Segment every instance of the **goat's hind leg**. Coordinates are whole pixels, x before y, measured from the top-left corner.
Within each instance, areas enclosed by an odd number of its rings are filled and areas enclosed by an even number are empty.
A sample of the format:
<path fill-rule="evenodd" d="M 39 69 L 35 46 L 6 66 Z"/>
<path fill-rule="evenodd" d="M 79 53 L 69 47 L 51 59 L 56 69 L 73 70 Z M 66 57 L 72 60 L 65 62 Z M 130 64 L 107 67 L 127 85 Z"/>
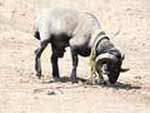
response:
<path fill-rule="evenodd" d="M 72 49 L 71 52 L 72 58 L 73 68 L 71 74 L 71 79 L 73 83 L 77 83 L 78 82 L 76 74 L 77 74 L 77 70 L 78 62 L 78 56 L 76 52 Z"/>
<path fill-rule="evenodd" d="M 40 79 L 42 75 L 41 62 L 40 58 L 42 53 L 47 46 L 49 42 L 47 41 L 43 41 L 42 43 L 41 41 L 40 47 L 35 50 L 35 56 L 36 54 L 35 60 L 35 64 L 36 76 Z"/>

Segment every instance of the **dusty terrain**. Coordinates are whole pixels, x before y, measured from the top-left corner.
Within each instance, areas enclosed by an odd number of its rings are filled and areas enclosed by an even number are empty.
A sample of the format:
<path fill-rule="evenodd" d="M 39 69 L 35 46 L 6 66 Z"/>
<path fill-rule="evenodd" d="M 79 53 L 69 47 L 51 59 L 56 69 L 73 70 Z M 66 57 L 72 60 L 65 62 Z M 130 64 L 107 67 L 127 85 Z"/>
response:
<path fill-rule="evenodd" d="M 150 40 L 150 0 L 0 0 L 0 77 L 0 113 L 150 113 Z M 46 49 L 42 57 L 43 74 L 45 75 L 45 80 L 39 80 L 35 77 L 34 64 L 34 50 L 39 46 L 39 42 L 32 36 L 32 31 L 33 21 L 37 14 L 42 10 L 49 7 L 58 6 L 56 5 L 64 7 L 71 7 L 85 11 L 91 12 L 96 15 L 101 23 L 104 30 L 111 36 L 113 36 L 120 28 L 120 32 L 116 37 L 112 37 L 113 41 L 127 56 L 123 65 L 125 67 L 130 67 L 130 72 L 122 73 L 118 81 L 119 83 L 114 87 L 102 86 L 96 85 L 92 86 L 82 84 L 84 83 L 73 84 L 66 79 L 64 82 L 49 82 L 51 79 L 51 71 L 50 58 L 51 52 L 50 47 Z M 64 58 L 60 60 L 61 72 L 61 77 L 69 77 L 71 69 L 71 60 L 69 50 L 69 48 Z M 88 63 L 88 58 L 80 58 L 80 64 L 78 70 L 78 76 L 82 78 L 88 79 L 89 72 Z"/>

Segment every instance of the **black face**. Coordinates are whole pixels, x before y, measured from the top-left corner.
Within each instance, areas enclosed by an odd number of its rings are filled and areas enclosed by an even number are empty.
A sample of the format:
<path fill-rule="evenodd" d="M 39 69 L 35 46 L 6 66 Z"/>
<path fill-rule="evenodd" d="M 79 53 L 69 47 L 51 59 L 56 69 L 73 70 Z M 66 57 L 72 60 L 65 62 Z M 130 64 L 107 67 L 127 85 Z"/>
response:
<path fill-rule="evenodd" d="M 114 84 L 117 80 L 120 74 L 121 64 L 122 66 L 122 61 L 117 60 L 119 61 L 117 62 L 111 62 L 107 63 L 107 69 L 109 81 L 110 83 Z"/>
<path fill-rule="evenodd" d="M 107 69 L 109 81 L 110 83 L 114 84 L 117 80 L 119 76 L 121 71 L 122 61 L 123 59 L 121 54 L 119 50 L 115 49 L 108 52 L 113 55 L 117 58 L 117 61 L 111 61 L 107 63 Z"/>

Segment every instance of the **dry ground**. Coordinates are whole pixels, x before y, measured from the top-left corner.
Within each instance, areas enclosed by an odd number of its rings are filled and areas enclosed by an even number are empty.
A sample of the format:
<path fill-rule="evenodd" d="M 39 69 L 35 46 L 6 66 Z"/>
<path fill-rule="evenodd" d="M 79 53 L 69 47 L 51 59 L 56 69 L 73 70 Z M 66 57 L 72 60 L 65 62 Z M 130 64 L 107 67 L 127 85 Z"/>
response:
<path fill-rule="evenodd" d="M 150 113 L 150 43 L 150 4 L 150 0 L 76 0 L 12 0 L 0 0 L 0 76 L 0 113 Z M 94 13 L 101 22 L 104 30 L 112 37 L 119 28 L 121 33 L 116 37 L 112 38 L 115 44 L 127 55 L 123 66 L 131 68 L 129 72 L 121 74 L 116 87 L 105 87 L 96 85 L 92 86 L 88 86 L 81 83 L 77 84 L 71 84 L 71 82 L 66 80 L 63 82 L 52 83 L 45 81 L 39 80 L 35 77 L 34 64 L 34 55 L 33 51 L 38 47 L 38 42 L 32 35 L 32 30 L 33 20 L 40 10 L 49 7 L 56 6 L 58 5 L 64 7 L 70 7 Z M 42 57 L 43 65 L 43 73 L 47 78 L 51 79 L 51 71 L 50 58 L 51 52 L 49 46 Z M 69 51 L 65 54 L 65 58 L 60 60 L 61 72 L 61 76 L 68 77 L 71 70 L 71 60 Z M 78 69 L 78 76 L 87 79 L 89 74 L 88 63 L 88 58 L 80 58 L 80 65 Z"/>

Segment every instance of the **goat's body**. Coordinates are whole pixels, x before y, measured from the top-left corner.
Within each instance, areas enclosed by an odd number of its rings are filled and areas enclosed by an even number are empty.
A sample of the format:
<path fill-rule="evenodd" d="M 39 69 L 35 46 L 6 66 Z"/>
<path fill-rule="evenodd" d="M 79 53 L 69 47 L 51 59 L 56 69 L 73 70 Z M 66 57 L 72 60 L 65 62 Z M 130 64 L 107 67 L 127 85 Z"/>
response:
<path fill-rule="evenodd" d="M 53 36 L 54 37 L 53 40 L 60 40 L 61 36 L 63 34 L 65 34 L 66 38 L 66 40 L 70 40 L 69 42 L 70 46 L 76 47 L 77 48 L 81 51 L 82 48 L 80 47 L 85 47 L 86 44 L 87 48 L 83 48 L 83 54 L 85 57 L 84 52 L 85 51 L 90 49 L 93 43 L 94 39 L 91 39 L 91 34 L 97 30 L 98 29 L 100 29 L 100 25 L 96 19 L 92 14 L 86 13 L 82 13 L 76 10 L 60 8 L 55 8 L 49 10 L 42 15 L 40 16 L 36 19 L 35 30 L 39 32 L 41 42 L 45 40 L 51 40 Z M 82 56 L 82 53 L 81 54 Z"/>
<path fill-rule="evenodd" d="M 50 9 L 42 15 L 37 18 L 35 24 L 35 37 L 40 40 L 41 47 L 36 50 L 36 61 L 35 68 L 37 72 L 37 76 L 41 77 L 41 66 L 40 57 L 43 51 L 50 42 L 52 46 L 52 57 L 51 57 L 53 76 L 55 78 L 59 78 L 58 61 L 58 57 L 63 57 L 65 50 L 66 46 L 70 46 L 71 50 L 73 65 L 71 76 L 75 81 L 76 77 L 76 69 L 78 65 L 78 55 L 84 56 L 85 57 L 90 55 L 92 46 L 94 45 L 95 40 L 96 36 L 91 36 L 97 31 L 101 31 L 101 27 L 96 17 L 90 13 L 80 12 L 76 10 L 71 9 L 59 8 L 52 8 L 54 9 Z M 108 46 L 110 50 L 110 48 L 114 47 L 108 42 L 106 41 L 102 44 L 98 45 L 97 50 L 96 50 L 99 54 L 106 49 L 108 49 L 108 48 L 104 46 Z"/>

